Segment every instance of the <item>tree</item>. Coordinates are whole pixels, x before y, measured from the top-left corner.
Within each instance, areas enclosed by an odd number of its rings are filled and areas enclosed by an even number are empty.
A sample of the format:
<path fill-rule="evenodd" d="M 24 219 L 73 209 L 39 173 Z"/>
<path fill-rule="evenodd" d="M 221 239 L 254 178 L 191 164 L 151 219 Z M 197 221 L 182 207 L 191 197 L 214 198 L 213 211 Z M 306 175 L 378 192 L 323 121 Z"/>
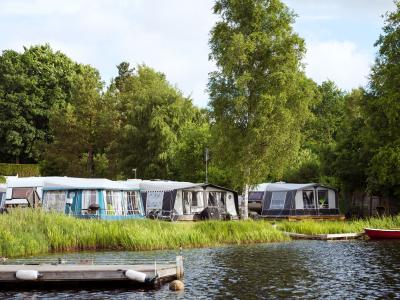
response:
<path fill-rule="evenodd" d="M 339 127 L 335 145 L 330 153 L 325 152 L 322 159 L 324 162 L 324 167 L 323 171 L 326 176 L 331 176 L 337 178 L 341 187 L 344 192 L 362 191 L 366 189 L 366 171 L 368 167 L 370 156 L 364 140 L 365 124 L 365 117 L 363 111 L 363 104 L 365 97 L 365 91 L 360 88 L 354 90 L 344 98 L 343 117 L 342 121 Z"/>
<path fill-rule="evenodd" d="M 336 180 L 333 178 L 329 178 L 332 170 L 329 166 L 331 165 L 332 159 L 331 155 L 335 150 L 337 139 L 343 120 L 344 111 L 345 93 L 340 90 L 333 81 L 324 81 L 318 88 L 318 94 L 311 108 L 312 115 L 307 120 L 303 130 L 303 135 L 301 149 L 297 158 L 293 161 L 292 165 L 285 173 L 284 180 L 290 182 L 322 182 L 326 184 Z"/>
<path fill-rule="evenodd" d="M 111 144 L 114 140 L 119 127 L 116 105 L 112 98 L 102 94 L 102 83 L 98 71 L 89 66 L 81 66 L 79 72 L 79 76 L 76 77 L 70 102 L 65 103 L 55 106 L 51 113 L 50 122 L 53 136 L 54 136 L 52 143 L 47 146 L 44 156 L 43 169 L 43 173 L 47 175 L 57 175 L 80 176 L 88 177 L 99 176 L 103 177 L 109 175 L 107 171 L 109 160 L 107 156 L 107 151 Z"/>
<path fill-rule="evenodd" d="M 73 79 L 75 75 L 77 65 L 62 53 L 53 51 L 48 45 L 25 48 L 23 54 L 9 49 L 3 52 L 0 58 L 0 155 L 2 162 L 35 162 L 40 158 L 41 146 L 50 140 L 48 114 L 53 105 L 70 99 Z"/>
<path fill-rule="evenodd" d="M 400 120 L 400 92 L 399 88 L 400 70 L 400 2 L 396 0 L 396 11 L 387 14 L 383 33 L 376 42 L 375 46 L 379 46 L 378 54 L 374 65 L 371 72 L 369 88 L 364 105 L 367 129 L 365 133 L 365 141 L 371 153 L 371 159 L 368 170 L 368 186 L 370 190 L 377 192 L 383 192 L 389 195 L 393 195 L 400 196 L 400 132 L 399 128 Z"/>
<path fill-rule="evenodd" d="M 137 170 L 137 175 L 142 178 L 152 178 L 174 179 L 179 177 L 178 173 L 185 172 L 178 166 L 184 158 L 182 153 L 188 151 L 188 144 L 192 138 L 189 130 L 196 128 L 200 134 L 204 135 L 201 129 L 205 130 L 204 123 L 199 116 L 199 110 L 193 106 L 191 100 L 184 97 L 180 91 L 170 85 L 164 75 L 144 65 L 140 65 L 135 72 L 124 78 L 124 90 L 117 93 L 121 109 L 121 130 L 118 140 L 118 158 L 121 170 L 125 177 L 131 177 L 136 175 L 133 169 Z M 191 165 L 182 166 L 188 171 L 197 173 L 197 163 L 191 161 Z M 186 139 L 186 147 L 182 142 L 182 138 Z M 205 139 L 201 135 L 200 140 Z M 177 157 L 177 153 L 183 156 Z"/>
<path fill-rule="evenodd" d="M 309 115 L 309 104 L 315 97 L 315 84 L 305 76 L 302 69 L 301 60 L 305 51 L 304 41 L 293 30 L 294 15 L 280 0 L 217 0 L 214 6 L 214 13 L 219 14 L 221 18 L 212 29 L 210 42 L 211 50 L 210 59 L 215 60 L 218 70 L 210 74 L 208 87 L 211 100 L 209 104 L 212 111 L 212 131 L 215 143 L 214 150 L 219 162 L 232 178 L 236 188 L 242 188 L 246 184 L 253 184 L 264 180 L 281 178 L 284 171 L 298 152 L 301 140 L 301 129 Z"/>
<path fill-rule="evenodd" d="M 206 116 L 199 111 L 199 119 L 188 122 L 182 126 L 176 147 L 173 165 L 175 177 L 176 180 L 195 182 L 205 182 L 205 149 L 209 145 L 211 136 Z"/>

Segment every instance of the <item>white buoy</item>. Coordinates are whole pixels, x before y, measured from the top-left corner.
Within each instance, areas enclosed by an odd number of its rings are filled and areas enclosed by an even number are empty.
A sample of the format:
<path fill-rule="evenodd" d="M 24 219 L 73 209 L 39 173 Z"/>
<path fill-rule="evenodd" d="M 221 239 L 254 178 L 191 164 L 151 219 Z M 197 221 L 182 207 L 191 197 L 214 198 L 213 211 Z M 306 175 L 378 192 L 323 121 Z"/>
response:
<path fill-rule="evenodd" d="M 128 270 L 125 271 L 125 275 L 128 279 L 139 282 L 144 283 L 146 279 L 146 273 L 140 272 L 133 270 L 128 269 Z"/>
<path fill-rule="evenodd" d="M 22 280 L 37 280 L 39 277 L 39 272 L 35 270 L 18 270 L 15 275 L 17 279 Z"/>

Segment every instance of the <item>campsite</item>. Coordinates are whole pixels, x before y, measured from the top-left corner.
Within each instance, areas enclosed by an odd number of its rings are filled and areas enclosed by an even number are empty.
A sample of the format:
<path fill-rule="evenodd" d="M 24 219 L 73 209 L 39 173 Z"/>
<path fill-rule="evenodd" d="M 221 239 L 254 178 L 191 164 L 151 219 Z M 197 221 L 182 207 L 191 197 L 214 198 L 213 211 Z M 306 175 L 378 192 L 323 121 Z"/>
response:
<path fill-rule="evenodd" d="M 400 104 L 400 0 L 196 0 L 148 1 L 101 0 L 1 0 L 0 6 L 0 298 L 13 299 L 377 299 L 400 299 Z"/>

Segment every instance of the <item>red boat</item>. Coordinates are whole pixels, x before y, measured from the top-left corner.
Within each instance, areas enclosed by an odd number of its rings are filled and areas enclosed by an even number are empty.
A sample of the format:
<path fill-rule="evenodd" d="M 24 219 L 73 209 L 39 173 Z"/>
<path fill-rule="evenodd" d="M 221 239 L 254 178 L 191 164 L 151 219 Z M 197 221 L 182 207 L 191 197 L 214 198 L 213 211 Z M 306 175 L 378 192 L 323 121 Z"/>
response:
<path fill-rule="evenodd" d="M 365 232 L 371 240 L 372 239 L 400 239 L 400 229 L 382 229 L 364 228 Z"/>

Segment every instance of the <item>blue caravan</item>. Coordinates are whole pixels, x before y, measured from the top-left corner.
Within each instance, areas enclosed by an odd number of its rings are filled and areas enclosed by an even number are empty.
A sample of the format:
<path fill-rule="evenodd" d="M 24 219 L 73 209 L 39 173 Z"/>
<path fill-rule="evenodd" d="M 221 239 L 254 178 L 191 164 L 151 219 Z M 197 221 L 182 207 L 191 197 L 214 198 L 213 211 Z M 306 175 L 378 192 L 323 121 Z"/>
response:
<path fill-rule="evenodd" d="M 11 200 L 15 198 L 24 198 L 32 208 L 41 206 L 45 211 L 63 213 L 81 218 L 95 218 L 109 220 L 117 220 L 139 218 L 143 218 L 145 214 L 141 197 L 138 183 L 122 181 L 113 181 L 105 179 L 95 179 L 64 177 L 32 177 L 28 178 L 14 178 L 9 180 L 7 184 L 7 199 Z"/>

